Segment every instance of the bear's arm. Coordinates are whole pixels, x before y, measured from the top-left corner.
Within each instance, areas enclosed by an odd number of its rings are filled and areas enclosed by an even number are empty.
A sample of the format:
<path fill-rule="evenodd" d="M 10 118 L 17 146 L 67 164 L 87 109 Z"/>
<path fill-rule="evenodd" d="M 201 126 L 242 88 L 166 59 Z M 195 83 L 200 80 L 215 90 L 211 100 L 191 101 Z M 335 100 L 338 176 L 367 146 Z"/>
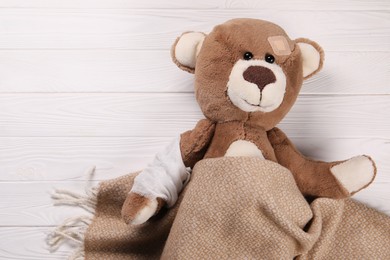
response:
<path fill-rule="evenodd" d="M 274 150 L 278 163 L 287 168 L 291 171 L 301 192 L 306 196 L 337 198 L 345 198 L 364 188 L 370 184 L 375 177 L 376 169 L 374 162 L 367 156 L 358 156 L 344 161 L 326 162 L 313 160 L 302 155 L 282 131 L 276 127 L 267 132 L 268 138 Z"/>
<path fill-rule="evenodd" d="M 215 131 L 215 124 L 211 121 L 207 119 L 203 119 L 198 122 L 193 130 L 187 131 L 180 135 L 180 148 L 183 161 L 186 167 L 193 167 L 197 162 L 203 158 L 209 146 Z"/>

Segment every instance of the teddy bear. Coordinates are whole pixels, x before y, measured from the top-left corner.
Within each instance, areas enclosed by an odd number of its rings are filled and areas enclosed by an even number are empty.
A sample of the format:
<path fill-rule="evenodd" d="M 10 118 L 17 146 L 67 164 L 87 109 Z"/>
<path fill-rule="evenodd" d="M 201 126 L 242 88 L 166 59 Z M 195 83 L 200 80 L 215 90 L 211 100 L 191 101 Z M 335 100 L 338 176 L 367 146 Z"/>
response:
<path fill-rule="evenodd" d="M 171 50 L 172 59 L 179 68 L 195 75 L 195 97 L 205 117 L 198 122 L 193 130 L 188 131 L 175 138 L 134 180 L 134 184 L 122 208 L 122 216 L 125 222 L 137 225 L 145 222 L 158 213 L 163 206 L 170 207 L 174 205 L 180 192 L 189 180 L 191 168 L 199 161 L 205 158 L 211 158 L 235 156 L 251 156 L 275 162 L 288 169 L 293 175 L 297 185 L 302 194 L 307 197 L 323 197 L 339 199 L 348 197 L 368 186 L 375 178 L 376 168 L 374 161 L 368 156 L 360 155 L 344 161 L 326 162 L 313 160 L 302 155 L 282 131 L 275 126 L 285 117 L 295 102 L 300 91 L 303 81 L 317 73 L 323 67 L 324 53 L 321 47 L 315 42 L 305 38 L 291 40 L 283 29 L 274 23 L 262 20 L 245 18 L 231 20 L 217 26 L 208 34 L 197 32 L 185 32 L 175 42 Z"/>

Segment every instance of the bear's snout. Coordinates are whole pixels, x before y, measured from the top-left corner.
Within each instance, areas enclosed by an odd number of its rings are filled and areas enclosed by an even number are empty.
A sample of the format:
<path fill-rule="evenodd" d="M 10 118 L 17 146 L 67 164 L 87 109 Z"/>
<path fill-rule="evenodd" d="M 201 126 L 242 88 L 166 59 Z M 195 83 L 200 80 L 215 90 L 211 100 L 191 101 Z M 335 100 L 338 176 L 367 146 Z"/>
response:
<path fill-rule="evenodd" d="M 270 112 L 279 107 L 283 100 L 286 88 L 286 77 L 282 68 L 277 63 L 269 63 L 264 60 L 258 60 L 254 59 L 250 60 L 246 60 L 240 59 L 235 63 L 229 76 L 229 80 L 227 83 L 227 95 L 232 103 L 237 107 L 246 112 L 254 112 L 258 111 L 265 112 Z"/>
<path fill-rule="evenodd" d="M 261 66 L 250 66 L 244 71 L 243 76 L 246 81 L 256 84 L 258 88 L 259 88 L 261 92 L 267 85 L 275 82 L 276 78 L 273 72 L 268 68 Z"/>

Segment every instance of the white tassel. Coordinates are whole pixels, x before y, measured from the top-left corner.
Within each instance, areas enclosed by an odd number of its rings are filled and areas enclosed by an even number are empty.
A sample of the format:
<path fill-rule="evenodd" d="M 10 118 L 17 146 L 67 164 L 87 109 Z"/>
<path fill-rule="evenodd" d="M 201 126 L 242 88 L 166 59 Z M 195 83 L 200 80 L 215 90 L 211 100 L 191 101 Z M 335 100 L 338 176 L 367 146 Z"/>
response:
<path fill-rule="evenodd" d="M 83 247 L 81 247 L 73 253 L 69 258 L 69 260 L 84 260 L 85 258 L 85 251 Z"/>
<path fill-rule="evenodd" d="M 88 190 L 86 190 L 85 195 L 76 193 L 67 190 L 57 189 L 52 193 L 53 204 L 56 206 L 60 205 L 64 205 L 77 206 L 83 208 L 89 212 L 94 213 L 97 201 L 97 196 L 98 188 L 95 187 Z"/>
<path fill-rule="evenodd" d="M 74 206 L 81 207 L 93 215 L 80 216 L 72 218 L 66 220 L 47 235 L 46 241 L 49 247 L 50 252 L 54 252 L 64 243 L 68 241 L 76 245 L 78 247 L 69 258 L 71 260 L 81 260 L 85 258 L 84 243 L 85 233 L 89 225 L 91 224 L 95 210 L 97 202 L 98 187 L 86 189 L 85 194 L 81 194 L 66 190 L 60 189 L 56 189 L 52 194 L 53 203 L 55 206 L 62 205 Z M 91 167 L 86 174 L 89 176 L 95 172 L 95 167 Z"/>
<path fill-rule="evenodd" d="M 81 216 L 79 217 L 71 218 L 66 220 L 60 225 L 53 230 L 47 237 L 46 241 L 49 246 L 51 252 L 55 251 L 66 241 L 70 241 L 75 244 L 80 248 L 83 248 L 84 239 L 85 233 L 92 220 L 92 216 Z"/>
<path fill-rule="evenodd" d="M 83 175 L 86 175 L 88 180 L 91 180 L 92 179 L 94 175 L 96 170 L 96 166 L 91 166 L 93 167 L 88 168 Z"/>

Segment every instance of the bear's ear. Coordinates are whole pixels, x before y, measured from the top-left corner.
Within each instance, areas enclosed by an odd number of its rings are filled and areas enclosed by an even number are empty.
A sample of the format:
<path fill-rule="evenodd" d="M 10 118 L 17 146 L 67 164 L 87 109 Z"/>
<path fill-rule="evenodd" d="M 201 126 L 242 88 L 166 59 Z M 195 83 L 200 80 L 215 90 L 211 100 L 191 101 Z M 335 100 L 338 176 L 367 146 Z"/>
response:
<path fill-rule="evenodd" d="M 175 42 L 172 47 L 171 51 L 171 55 L 174 62 L 179 68 L 190 73 L 194 73 L 195 69 L 196 60 L 205 38 L 206 34 L 199 32 L 186 32 L 181 35 Z"/>
<path fill-rule="evenodd" d="M 315 42 L 308 39 L 302 38 L 300 38 L 295 40 L 296 43 L 299 47 L 301 51 L 302 58 L 303 64 L 303 75 L 304 79 L 306 79 L 310 77 L 316 73 L 322 68 L 324 59 L 324 53 L 322 48 Z"/>

